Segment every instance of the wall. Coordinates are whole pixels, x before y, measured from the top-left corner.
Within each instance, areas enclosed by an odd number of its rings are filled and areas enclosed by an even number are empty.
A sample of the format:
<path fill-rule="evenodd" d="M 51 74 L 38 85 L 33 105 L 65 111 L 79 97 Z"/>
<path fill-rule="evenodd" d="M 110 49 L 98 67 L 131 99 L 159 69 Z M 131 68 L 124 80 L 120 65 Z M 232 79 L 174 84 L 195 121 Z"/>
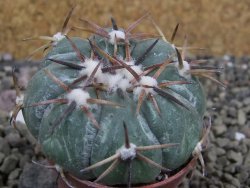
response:
<path fill-rule="evenodd" d="M 231 54 L 240 56 L 249 54 L 250 35 L 248 34 L 250 30 L 250 0 L 219 0 L 164 0 L 107 0 L 103 1 L 91 0 L 92 1 L 82 0 L 75 1 L 69 0 L 60 1 L 38 0 L 0 0 L 0 53 L 6 52 L 10 52 L 17 58 L 24 58 L 33 50 L 43 44 L 43 41 L 35 41 L 23 42 L 21 39 L 32 36 L 46 35 L 50 36 L 60 30 L 63 21 L 73 2 L 78 5 L 75 13 L 70 23 L 75 25 L 82 26 L 78 19 L 80 17 L 87 18 L 103 26 L 110 24 L 110 17 L 111 15 L 116 19 L 119 26 L 127 27 L 133 21 L 143 15 L 146 10 L 150 12 L 169 39 L 176 23 L 181 23 L 177 37 L 176 44 L 180 46 L 183 44 L 184 35 L 187 34 L 189 44 L 196 47 L 204 47 L 208 49 L 204 52 L 196 52 L 199 54 L 211 54 L 216 55 Z M 137 31 L 156 32 L 149 21 L 145 21 L 138 27 Z M 71 36 L 79 34 L 83 37 L 83 32 L 71 32 Z"/>

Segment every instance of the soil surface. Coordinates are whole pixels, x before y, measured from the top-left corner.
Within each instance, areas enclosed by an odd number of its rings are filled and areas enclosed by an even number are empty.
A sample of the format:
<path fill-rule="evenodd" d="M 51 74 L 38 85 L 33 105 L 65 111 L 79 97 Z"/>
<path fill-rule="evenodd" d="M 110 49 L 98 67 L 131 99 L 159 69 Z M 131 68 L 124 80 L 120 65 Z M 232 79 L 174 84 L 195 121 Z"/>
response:
<path fill-rule="evenodd" d="M 200 164 L 194 172 L 191 179 L 186 179 L 180 187 L 185 188 L 246 188 L 250 187 L 250 87 L 250 57 L 246 57 L 236 58 L 232 56 L 215 57 L 195 57 L 199 59 L 207 59 L 209 64 L 223 68 L 223 73 L 217 78 L 227 85 L 226 89 L 220 87 L 212 82 L 207 80 L 203 80 L 205 88 L 207 92 L 207 115 L 211 116 L 212 120 L 212 125 L 208 147 L 203 153 L 206 167 L 206 175 L 202 176 Z M 11 75 L 12 66 L 16 66 L 19 84 L 22 88 L 26 87 L 28 81 L 37 69 L 39 63 L 35 62 L 26 63 L 21 61 L 14 61 L 10 55 L 6 55 L 0 63 L 0 187 L 6 188 L 11 187 L 29 188 L 38 187 L 56 187 L 57 181 L 57 175 L 51 173 L 53 172 L 45 167 L 30 163 L 33 160 L 44 164 L 44 157 L 34 139 L 26 129 L 25 125 L 21 117 L 18 117 L 18 121 L 17 126 L 20 131 L 17 131 L 9 125 L 9 114 L 14 105 L 15 97 L 15 93 Z"/>

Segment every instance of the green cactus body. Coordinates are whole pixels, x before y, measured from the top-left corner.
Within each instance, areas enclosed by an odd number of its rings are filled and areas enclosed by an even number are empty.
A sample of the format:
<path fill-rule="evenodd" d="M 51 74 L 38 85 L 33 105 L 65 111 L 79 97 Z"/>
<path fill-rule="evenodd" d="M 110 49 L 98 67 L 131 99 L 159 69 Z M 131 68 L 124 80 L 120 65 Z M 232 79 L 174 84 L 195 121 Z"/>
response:
<path fill-rule="evenodd" d="M 130 143 L 136 146 L 145 146 L 172 143 L 180 143 L 177 147 L 144 151 L 140 153 L 158 164 L 168 169 L 175 170 L 187 162 L 200 139 L 202 130 L 202 121 L 205 109 L 205 98 L 202 87 L 196 77 L 185 78 L 179 75 L 178 69 L 171 62 L 164 70 L 157 79 L 158 83 L 169 81 L 186 81 L 190 84 L 173 85 L 163 89 L 179 100 L 183 105 L 178 104 L 172 100 L 154 92 L 154 96 L 160 110 L 159 114 L 150 100 L 145 97 L 138 115 L 136 112 L 138 97 L 132 92 L 122 91 L 118 86 L 107 91 L 100 91 L 98 95 L 99 98 L 120 104 L 122 107 L 117 108 L 112 106 L 95 104 L 88 104 L 89 110 L 100 125 L 100 129 L 95 128 L 92 122 L 84 112 L 77 106 L 73 112 L 67 115 L 54 130 L 53 135 L 51 132 L 51 123 L 64 112 L 70 106 L 67 104 L 56 104 L 54 103 L 25 108 L 23 110 L 24 117 L 28 127 L 32 133 L 38 140 L 46 156 L 80 179 L 93 180 L 101 174 L 109 167 L 110 163 L 101 166 L 89 171 L 83 172 L 79 171 L 117 153 L 124 144 L 124 133 L 123 122 L 126 122 Z M 44 70 L 48 70 L 66 85 L 70 84 L 76 79 L 82 76 L 81 70 L 73 69 L 63 65 L 56 64 L 46 59 L 50 58 L 84 65 L 77 56 L 75 51 L 67 39 L 63 39 L 49 52 L 44 61 L 42 67 L 33 77 L 28 86 L 24 101 L 24 106 L 28 106 L 32 104 L 53 99 L 65 99 L 68 95 L 60 86 L 47 76 Z M 147 55 L 141 65 L 143 71 L 146 67 L 163 63 L 170 58 L 176 62 L 176 52 L 172 45 L 160 39 L 157 43 Z M 161 170 L 152 166 L 144 161 L 138 160 L 135 156 L 131 163 L 132 172 L 131 177 L 132 184 L 150 183 L 155 181 L 156 177 L 160 174 Z M 100 181 L 101 182 L 109 185 L 126 184 L 128 177 L 128 161 L 121 161 L 115 169 Z M 148 39 L 146 40 L 129 40 L 132 60 L 135 62 L 156 39 Z M 97 46 L 109 54 L 114 54 L 114 45 L 109 43 L 108 39 L 96 36 L 90 40 Z M 77 38 L 71 38 L 77 47 L 85 57 L 85 59 L 90 58 L 91 48 L 88 41 Z M 125 62 L 125 47 L 124 43 L 119 43 L 116 58 Z M 89 94 L 91 98 L 97 98 L 97 93 L 93 87 L 86 87 L 85 91 Z M 99 59 L 98 62 L 101 61 L 111 66 L 110 61 L 98 52 Z M 80 82 L 72 88 L 82 88 L 83 83 Z M 119 69 L 111 74 L 120 74 Z M 153 76 L 157 69 L 148 74 Z"/>

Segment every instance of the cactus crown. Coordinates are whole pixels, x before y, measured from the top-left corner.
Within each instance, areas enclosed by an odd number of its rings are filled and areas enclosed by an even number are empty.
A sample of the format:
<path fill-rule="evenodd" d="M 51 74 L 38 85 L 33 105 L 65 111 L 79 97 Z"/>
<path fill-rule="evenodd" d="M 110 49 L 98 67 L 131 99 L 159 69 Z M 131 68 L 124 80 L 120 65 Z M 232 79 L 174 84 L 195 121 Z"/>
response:
<path fill-rule="evenodd" d="M 92 180 L 109 185 L 132 185 L 150 183 L 154 182 L 160 174 L 169 175 L 188 161 L 192 154 L 197 154 L 197 144 L 202 145 L 205 138 L 201 142 L 203 126 L 203 119 L 205 108 L 205 98 L 202 87 L 196 76 L 205 77 L 222 84 L 211 76 L 218 69 L 204 67 L 184 61 L 185 45 L 180 54 L 178 48 L 171 44 L 177 31 L 178 24 L 169 43 L 164 37 L 155 39 L 155 35 L 144 33 L 132 33 L 133 29 L 149 15 L 145 15 L 132 24 L 126 29 L 120 29 L 112 17 L 112 28 L 103 28 L 88 20 L 81 19 L 87 27 L 83 29 L 94 34 L 87 40 L 67 37 L 67 24 L 72 13 L 72 8 L 66 19 L 62 30 L 49 39 L 53 48 L 45 57 L 42 67 L 33 77 L 25 93 L 24 101 L 17 103 L 16 111 L 22 109 L 27 126 L 40 143 L 46 156 L 60 166 L 60 174 L 64 170 L 81 179 Z M 162 33 L 153 20 L 156 28 Z M 15 112 L 13 118 L 15 123 Z"/>

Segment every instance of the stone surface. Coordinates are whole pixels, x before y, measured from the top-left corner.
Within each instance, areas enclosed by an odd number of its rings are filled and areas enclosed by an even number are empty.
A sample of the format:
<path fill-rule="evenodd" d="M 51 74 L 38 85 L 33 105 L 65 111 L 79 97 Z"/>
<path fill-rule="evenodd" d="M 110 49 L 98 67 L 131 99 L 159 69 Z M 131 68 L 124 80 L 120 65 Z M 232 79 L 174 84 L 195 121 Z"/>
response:
<path fill-rule="evenodd" d="M 227 144 L 231 141 L 227 138 L 217 138 L 215 142 L 216 142 L 216 143 L 219 147 L 223 147 L 227 146 Z"/>
<path fill-rule="evenodd" d="M 240 165 L 241 165 L 243 161 L 243 157 L 241 153 L 240 152 L 236 152 L 231 150 L 227 152 L 227 158 L 232 161 Z"/>
<path fill-rule="evenodd" d="M 217 125 L 213 127 L 215 134 L 216 135 L 218 136 L 226 132 L 227 130 L 227 129 L 226 125 L 222 124 L 221 125 Z"/>
<path fill-rule="evenodd" d="M 231 187 L 249 188 L 250 182 L 250 108 L 249 104 L 250 98 L 249 79 L 250 81 L 250 69 L 243 69 L 243 59 L 242 62 L 231 56 L 228 56 L 228 61 L 232 63 L 225 62 L 224 70 L 225 74 L 219 78 L 229 83 L 225 91 L 211 82 L 205 81 L 206 88 L 208 95 L 208 110 L 209 114 L 212 118 L 212 128 L 209 137 L 209 142 L 207 150 L 203 152 L 206 168 L 207 177 L 202 177 L 201 170 L 199 164 L 197 170 L 193 174 L 193 178 L 190 182 L 187 178 L 180 188 L 191 188 L 216 187 L 220 188 Z M 17 182 L 21 180 L 20 176 L 24 167 L 30 163 L 31 159 L 38 161 L 44 158 L 40 149 L 34 149 L 36 142 L 29 133 L 24 125 L 20 123 L 16 124 L 20 130 L 20 133 L 9 126 L 8 120 L 9 112 L 3 111 L 0 103 L 0 187 L 3 188 L 17 187 Z M 40 171 L 49 176 L 49 173 L 40 168 L 33 167 L 28 169 L 25 174 L 25 178 L 22 177 L 22 186 L 35 187 L 39 184 L 50 187 L 51 186 L 45 183 L 49 182 L 56 187 L 56 184 L 51 175 L 51 180 L 47 181 L 48 177 L 41 177 Z M 3 165 L 10 156 L 14 156 L 18 159 L 16 165 L 10 170 L 6 174 L 2 172 Z M 25 71 L 20 71 L 20 78 L 22 78 L 23 87 L 27 84 L 27 79 L 31 77 L 23 74 L 30 74 L 30 68 L 24 67 Z M 235 133 L 238 132 L 245 134 L 247 137 L 239 141 L 235 140 Z M 2 68 L 0 63 L 0 84 L 3 77 L 11 77 L 10 72 L 1 72 Z M 209 62 L 213 62 L 217 65 L 222 62 L 222 59 L 214 59 Z M 244 59 L 245 63 L 250 64 L 250 57 Z M 19 141 L 15 142 L 11 139 L 20 137 Z M 21 140 L 22 144 L 14 144 Z M 4 93 L 0 86 L 0 93 Z M 8 110 L 12 108 L 4 106 Z M 5 165 L 5 169 L 10 166 Z M 35 170 L 39 172 L 31 173 Z M 13 95 L 16 92 L 12 91 Z M 39 177 L 40 180 L 35 179 Z"/>
<path fill-rule="evenodd" d="M 245 125 L 246 119 L 246 115 L 244 111 L 240 109 L 239 108 L 238 115 L 238 122 L 240 126 L 241 126 Z"/>
<path fill-rule="evenodd" d="M 20 134 L 14 132 L 9 134 L 5 137 L 5 139 L 9 144 L 9 145 L 13 147 L 17 147 L 23 144 L 23 142 L 21 138 Z"/>
<path fill-rule="evenodd" d="M 22 170 L 19 168 L 17 168 L 11 172 L 10 173 L 8 177 L 8 181 L 9 180 L 19 179 L 18 178 Z"/>
<path fill-rule="evenodd" d="M 3 174 L 7 174 L 9 173 L 13 170 L 14 170 L 18 162 L 18 158 L 14 155 L 13 154 L 8 156 L 7 156 L 3 162 L 0 168 L 0 172 L 5 173 Z"/>

